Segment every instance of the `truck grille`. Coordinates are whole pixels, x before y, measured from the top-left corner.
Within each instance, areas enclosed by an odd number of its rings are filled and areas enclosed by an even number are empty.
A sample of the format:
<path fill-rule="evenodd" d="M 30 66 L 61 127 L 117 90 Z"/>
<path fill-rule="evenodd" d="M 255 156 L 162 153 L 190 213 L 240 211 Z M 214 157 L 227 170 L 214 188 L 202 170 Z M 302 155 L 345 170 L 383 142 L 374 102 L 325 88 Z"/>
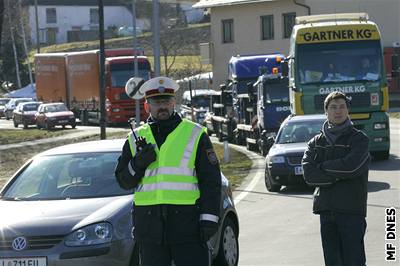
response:
<path fill-rule="evenodd" d="M 370 97 L 370 93 L 369 92 L 365 92 L 363 93 L 347 93 L 346 96 L 350 98 L 351 98 L 351 107 L 369 107 L 371 103 Z M 325 99 L 327 95 L 316 95 L 315 97 L 314 95 L 314 100 L 315 108 L 318 110 L 323 110 L 324 108 L 324 99 Z"/>
<path fill-rule="evenodd" d="M 57 235 L 55 236 L 37 236 L 27 237 L 27 240 L 28 244 L 26 249 L 29 250 L 45 249 L 49 249 L 61 242 L 64 236 Z M 15 238 L 0 239 L 0 250 L 13 250 L 12 245 L 12 241 L 16 238 L 14 237 Z"/>

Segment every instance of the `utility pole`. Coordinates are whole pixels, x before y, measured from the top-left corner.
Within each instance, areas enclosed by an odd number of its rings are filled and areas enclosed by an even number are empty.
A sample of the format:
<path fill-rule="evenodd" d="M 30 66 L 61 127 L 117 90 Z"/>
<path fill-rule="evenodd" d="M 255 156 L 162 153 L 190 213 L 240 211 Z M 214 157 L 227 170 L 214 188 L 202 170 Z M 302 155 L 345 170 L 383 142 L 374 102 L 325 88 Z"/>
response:
<path fill-rule="evenodd" d="M 24 25 L 23 20 L 22 11 L 21 0 L 18 0 L 18 3 L 20 15 L 20 23 L 22 36 L 24 48 L 25 54 L 27 59 L 29 59 L 29 54 L 26 42 L 26 38 Z M 30 81 L 31 86 L 33 86 L 33 79 L 32 75 L 31 66 L 29 60 L 28 61 L 28 69 Z"/>
<path fill-rule="evenodd" d="M 105 97 L 105 58 L 104 35 L 104 9 L 103 0 L 98 0 L 99 25 L 99 29 L 100 51 L 100 86 L 99 90 L 100 106 L 100 139 L 106 139 L 106 120 Z"/>
<path fill-rule="evenodd" d="M 17 85 L 19 89 L 22 87 L 21 84 L 19 66 L 18 61 L 18 57 L 16 48 L 14 35 L 14 31 L 11 19 L 11 11 L 10 7 L 9 2 L 8 0 L 5 0 L 8 12 L 8 16 L 10 31 L 12 44 L 14 56 L 16 73 L 17 81 Z"/>
<path fill-rule="evenodd" d="M 159 7 L 159 1 L 157 0 L 152 0 L 153 10 L 153 29 L 154 45 L 153 49 L 154 59 L 154 67 L 155 77 L 160 76 L 160 36 Z"/>
<path fill-rule="evenodd" d="M 37 53 L 40 53 L 40 47 L 39 30 L 38 13 L 38 9 L 37 0 L 34 0 L 35 10 L 35 19 L 36 35 L 36 39 Z"/>
<path fill-rule="evenodd" d="M 137 52 L 138 48 L 137 40 L 136 21 L 136 1 L 132 0 L 132 13 L 133 39 L 134 61 L 134 77 L 139 77 L 138 64 Z M 136 127 L 140 127 L 140 100 L 135 99 L 135 117 Z"/>

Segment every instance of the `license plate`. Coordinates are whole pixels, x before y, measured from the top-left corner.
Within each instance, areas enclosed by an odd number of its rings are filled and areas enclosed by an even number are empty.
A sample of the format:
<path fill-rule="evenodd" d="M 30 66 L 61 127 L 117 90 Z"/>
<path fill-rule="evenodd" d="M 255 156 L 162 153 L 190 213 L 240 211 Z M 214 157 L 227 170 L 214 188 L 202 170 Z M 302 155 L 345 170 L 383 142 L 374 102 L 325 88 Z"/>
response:
<path fill-rule="evenodd" d="M 34 258 L 16 258 L 0 259 L 0 266 L 47 266 L 47 261 L 46 257 L 36 257 Z"/>
<path fill-rule="evenodd" d="M 303 170 L 302 166 L 297 166 L 293 169 L 295 170 L 295 175 L 303 175 Z"/>
<path fill-rule="evenodd" d="M 59 123 L 67 123 L 69 121 L 67 120 L 59 120 Z"/>

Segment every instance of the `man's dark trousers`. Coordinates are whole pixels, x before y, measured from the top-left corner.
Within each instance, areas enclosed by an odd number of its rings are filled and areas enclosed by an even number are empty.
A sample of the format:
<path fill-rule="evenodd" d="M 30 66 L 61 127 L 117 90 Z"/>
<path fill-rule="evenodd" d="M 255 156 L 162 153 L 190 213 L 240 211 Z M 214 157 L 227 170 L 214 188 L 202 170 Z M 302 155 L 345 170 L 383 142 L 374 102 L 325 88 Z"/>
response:
<path fill-rule="evenodd" d="M 175 266 L 209 266 L 209 251 L 205 244 L 206 243 L 195 242 L 191 243 L 187 243 L 168 245 L 162 245 L 150 243 L 140 243 L 141 263 L 142 266 L 171 266 L 171 260 L 174 260 Z"/>
<path fill-rule="evenodd" d="M 329 211 L 320 213 L 321 234 L 325 263 L 326 266 L 365 266 L 366 262 L 364 246 L 364 236 L 366 228 L 366 224 L 365 217 L 361 215 L 348 214 L 333 212 Z"/>

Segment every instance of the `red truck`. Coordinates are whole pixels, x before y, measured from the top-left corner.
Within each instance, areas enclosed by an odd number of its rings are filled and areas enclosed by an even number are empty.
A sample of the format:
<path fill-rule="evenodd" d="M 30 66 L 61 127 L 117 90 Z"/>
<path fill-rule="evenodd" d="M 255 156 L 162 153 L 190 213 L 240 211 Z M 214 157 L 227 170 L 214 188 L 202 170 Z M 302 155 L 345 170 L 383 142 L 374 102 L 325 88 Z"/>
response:
<path fill-rule="evenodd" d="M 100 81 L 99 50 L 91 50 L 91 51 L 59 53 L 35 54 L 36 83 L 37 99 L 44 102 L 64 102 L 84 124 L 93 123 L 99 124 L 100 114 L 99 93 Z M 106 110 L 107 114 L 106 119 L 108 124 L 115 124 L 126 123 L 128 119 L 135 116 L 135 101 L 128 97 L 125 92 L 125 85 L 129 78 L 134 77 L 134 55 L 135 51 L 130 49 L 105 50 L 105 80 Z M 138 62 L 139 76 L 146 80 L 151 77 L 151 67 L 149 59 L 137 50 L 137 58 Z M 143 106 L 143 101 L 141 101 L 141 120 L 145 120 L 146 116 Z"/>

